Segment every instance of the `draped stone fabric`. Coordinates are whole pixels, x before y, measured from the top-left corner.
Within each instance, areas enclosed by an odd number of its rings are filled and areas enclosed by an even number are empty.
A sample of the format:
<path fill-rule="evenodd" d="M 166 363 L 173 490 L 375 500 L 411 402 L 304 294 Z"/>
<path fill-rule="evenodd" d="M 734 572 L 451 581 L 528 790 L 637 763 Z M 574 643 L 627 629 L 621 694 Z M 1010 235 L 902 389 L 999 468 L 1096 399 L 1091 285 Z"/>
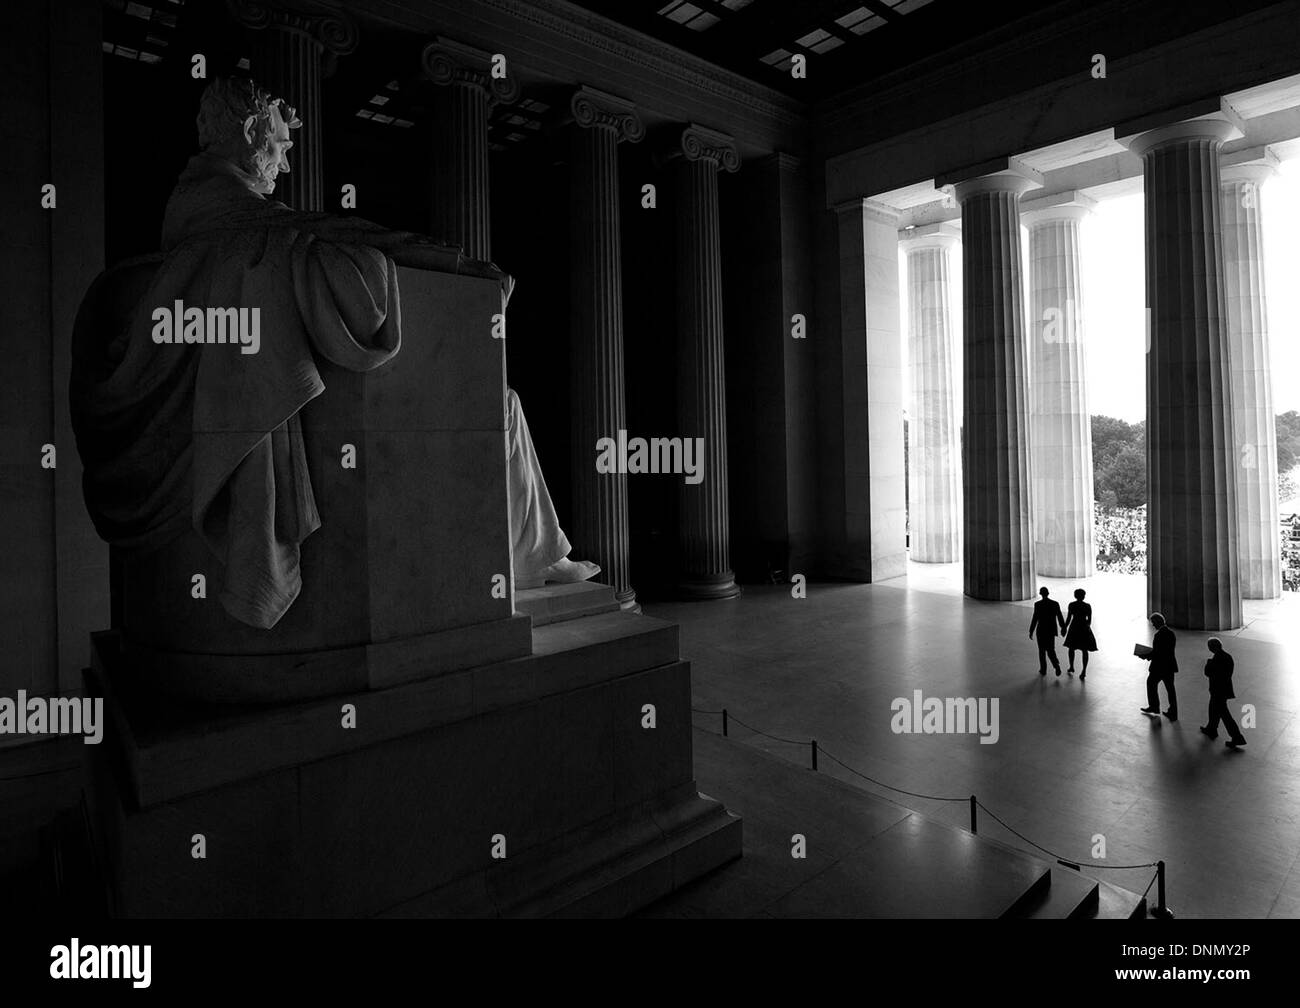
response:
<path fill-rule="evenodd" d="M 163 229 L 164 261 L 124 327 L 104 307 L 111 295 L 101 275 L 83 302 L 74 333 L 71 412 L 84 467 L 83 490 L 95 526 L 105 540 L 124 549 L 158 549 L 192 526 L 225 567 L 221 605 L 236 619 L 259 628 L 273 627 L 300 592 L 299 547 L 319 525 L 297 411 L 325 389 L 314 354 L 351 371 L 369 371 L 391 360 L 400 350 L 400 313 L 395 264 L 459 272 L 460 254 L 415 234 L 389 231 L 364 220 L 296 212 L 251 190 L 252 178 L 226 160 L 202 154 L 192 158 L 169 201 Z M 260 308 L 259 352 L 242 354 L 238 345 L 154 344 L 152 311 L 180 300 L 186 306 Z"/>
<path fill-rule="evenodd" d="M 506 398 L 507 454 L 510 528 L 512 545 L 512 566 L 517 579 L 534 576 L 570 553 L 570 543 L 560 524 L 546 484 L 519 398 L 513 389 L 507 389 Z"/>

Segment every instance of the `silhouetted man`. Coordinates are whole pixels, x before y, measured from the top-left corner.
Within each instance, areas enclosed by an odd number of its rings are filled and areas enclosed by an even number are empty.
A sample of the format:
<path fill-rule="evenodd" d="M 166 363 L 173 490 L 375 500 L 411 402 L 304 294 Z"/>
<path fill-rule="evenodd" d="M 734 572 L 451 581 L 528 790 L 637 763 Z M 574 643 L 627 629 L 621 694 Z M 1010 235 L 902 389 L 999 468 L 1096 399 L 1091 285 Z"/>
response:
<path fill-rule="evenodd" d="M 1175 676 L 1177 672 L 1177 662 L 1175 654 L 1176 638 L 1172 630 L 1168 628 L 1162 613 L 1152 613 L 1149 621 L 1156 631 L 1152 642 L 1151 653 L 1144 658 L 1151 663 L 1146 685 L 1147 689 L 1148 705 L 1142 709 L 1143 714 L 1160 715 L 1158 692 L 1158 685 L 1163 682 L 1168 696 L 1168 708 L 1164 713 L 1171 722 L 1177 720 L 1177 701 L 1175 685 Z"/>
<path fill-rule="evenodd" d="M 1043 586 L 1039 592 L 1041 597 L 1034 607 L 1034 613 L 1029 630 L 1029 636 L 1037 638 L 1039 661 L 1039 675 L 1046 676 L 1046 660 L 1049 656 L 1057 676 L 1061 676 L 1061 667 L 1055 651 L 1055 640 L 1059 626 L 1060 630 L 1064 633 L 1065 621 L 1058 603 L 1049 598 L 1049 589 Z"/>
<path fill-rule="evenodd" d="M 1211 638 L 1207 643 L 1212 656 L 1206 663 L 1205 674 L 1209 681 L 1209 705 L 1208 724 L 1199 729 L 1211 739 L 1217 738 L 1217 728 L 1221 719 L 1229 735 L 1226 746 L 1233 748 L 1245 745 L 1246 741 L 1230 712 L 1227 701 L 1236 697 L 1232 685 L 1234 662 L 1230 654 L 1226 653 L 1219 638 Z"/>

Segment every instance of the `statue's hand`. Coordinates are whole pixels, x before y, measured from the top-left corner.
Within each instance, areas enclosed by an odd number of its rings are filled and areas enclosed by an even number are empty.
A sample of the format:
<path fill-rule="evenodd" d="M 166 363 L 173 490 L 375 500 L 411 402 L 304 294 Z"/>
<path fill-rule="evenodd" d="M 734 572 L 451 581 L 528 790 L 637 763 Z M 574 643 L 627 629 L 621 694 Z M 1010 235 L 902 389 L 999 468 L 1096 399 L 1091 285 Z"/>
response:
<path fill-rule="evenodd" d="M 502 273 L 502 303 L 503 311 L 508 304 L 515 287 L 515 278 L 508 274 Z"/>

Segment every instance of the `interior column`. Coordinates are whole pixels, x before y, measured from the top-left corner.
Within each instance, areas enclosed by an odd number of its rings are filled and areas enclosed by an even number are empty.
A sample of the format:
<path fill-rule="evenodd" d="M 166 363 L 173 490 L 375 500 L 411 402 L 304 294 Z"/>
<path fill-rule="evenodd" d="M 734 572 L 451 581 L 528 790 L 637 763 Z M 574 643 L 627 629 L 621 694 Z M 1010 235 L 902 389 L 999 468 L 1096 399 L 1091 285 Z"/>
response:
<path fill-rule="evenodd" d="M 620 431 L 626 431 L 620 207 L 617 146 L 622 141 L 640 141 L 645 129 L 633 105 L 585 86 L 572 94 L 570 225 L 571 270 L 570 274 L 572 381 L 574 520 L 570 535 L 576 555 L 588 557 L 602 566 L 601 581 L 612 586 L 623 609 L 639 609 L 630 581 L 627 473 L 598 473 L 595 464 L 597 440 L 608 437 L 619 443 Z"/>

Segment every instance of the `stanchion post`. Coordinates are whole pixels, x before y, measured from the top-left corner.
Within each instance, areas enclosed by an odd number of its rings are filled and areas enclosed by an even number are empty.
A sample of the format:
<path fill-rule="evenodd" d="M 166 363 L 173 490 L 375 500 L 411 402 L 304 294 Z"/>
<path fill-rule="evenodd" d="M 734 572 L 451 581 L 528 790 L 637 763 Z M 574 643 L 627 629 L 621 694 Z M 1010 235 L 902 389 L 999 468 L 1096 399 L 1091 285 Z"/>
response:
<path fill-rule="evenodd" d="M 977 833 L 977 801 L 976 796 L 972 794 L 969 799 L 970 823 L 970 829 L 973 834 Z"/>
<path fill-rule="evenodd" d="M 728 713 L 725 707 L 722 710 L 722 735 L 727 738 L 728 735 Z"/>
<path fill-rule="evenodd" d="M 811 764 L 812 770 L 817 771 L 818 769 L 818 743 L 814 738 L 811 742 Z"/>
<path fill-rule="evenodd" d="M 1153 916 L 1165 919 L 1173 919 L 1175 915 L 1168 905 L 1166 898 L 1166 865 L 1164 860 L 1159 860 L 1157 864 L 1157 905 L 1151 912 Z"/>

